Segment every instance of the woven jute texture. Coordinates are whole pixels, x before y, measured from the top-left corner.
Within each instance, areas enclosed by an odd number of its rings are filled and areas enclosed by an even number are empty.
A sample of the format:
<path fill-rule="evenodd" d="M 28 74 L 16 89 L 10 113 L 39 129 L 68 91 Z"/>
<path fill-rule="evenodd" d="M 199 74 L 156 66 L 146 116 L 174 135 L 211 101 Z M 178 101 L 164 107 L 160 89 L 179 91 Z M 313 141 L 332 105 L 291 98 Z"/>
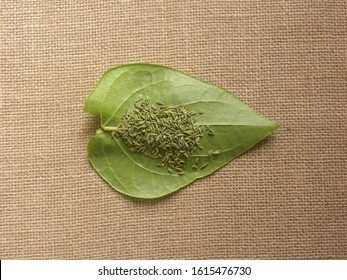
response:
<path fill-rule="evenodd" d="M 346 259 L 347 252 L 347 3 L 343 0 L 254 1 L 180 0 L 154 1 L 1 1 L 1 85 L 0 232 L 0 259 Z M 111 67 L 134 62 L 147 62 L 169 66 L 232 91 L 260 114 L 281 124 L 281 128 L 268 138 L 209 177 L 197 181 L 168 197 L 150 201 L 129 198 L 117 192 L 101 179 L 89 163 L 86 152 L 87 142 L 99 125 L 97 118 L 83 112 L 84 102 L 103 73 Z"/>

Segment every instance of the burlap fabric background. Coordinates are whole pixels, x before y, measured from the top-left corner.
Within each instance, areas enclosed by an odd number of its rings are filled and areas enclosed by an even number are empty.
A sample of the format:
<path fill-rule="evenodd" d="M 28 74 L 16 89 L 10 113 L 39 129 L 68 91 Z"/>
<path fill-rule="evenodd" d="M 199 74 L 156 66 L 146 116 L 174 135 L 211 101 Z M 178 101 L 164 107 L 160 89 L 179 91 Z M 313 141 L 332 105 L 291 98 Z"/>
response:
<path fill-rule="evenodd" d="M 250 1 L 190 1 L 185 0 L 155 1 L 1 1 L 1 182 L 0 258 L 7 259 L 281 259 L 343 259 L 347 257 L 347 124 L 347 70 L 346 1 Z M 129 62 L 147 62 L 167 65 L 233 91 L 244 101 L 261 114 L 281 124 L 282 128 L 262 143 L 209 177 L 194 183 L 169 197 L 152 201 L 135 200 L 121 195 L 106 184 L 91 167 L 86 156 L 86 144 L 98 126 L 97 118 L 84 114 L 83 107 L 86 98 L 106 69 Z"/>

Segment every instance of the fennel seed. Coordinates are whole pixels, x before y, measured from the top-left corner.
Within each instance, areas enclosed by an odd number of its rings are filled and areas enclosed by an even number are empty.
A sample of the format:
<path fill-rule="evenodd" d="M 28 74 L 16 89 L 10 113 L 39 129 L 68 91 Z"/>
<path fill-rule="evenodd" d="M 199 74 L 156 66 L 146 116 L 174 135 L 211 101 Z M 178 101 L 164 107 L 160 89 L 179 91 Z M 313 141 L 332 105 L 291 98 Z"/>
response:
<path fill-rule="evenodd" d="M 150 103 L 149 99 L 144 96 L 134 102 L 134 109 L 126 113 L 121 119 L 121 123 L 117 126 L 112 134 L 116 137 L 123 139 L 132 152 L 140 152 L 151 158 L 161 158 L 162 163 L 157 166 L 162 167 L 165 163 L 168 167 L 168 172 L 171 173 L 175 170 L 180 175 L 184 175 L 184 165 L 186 161 L 194 152 L 198 148 L 203 149 L 199 141 L 203 133 L 203 127 L 195 124 L 196 120 L 196 112 L 188 111 L 184 106 L 172 107 L 165 107 L 163 103 L 159 101 L 154 105 Z"/>

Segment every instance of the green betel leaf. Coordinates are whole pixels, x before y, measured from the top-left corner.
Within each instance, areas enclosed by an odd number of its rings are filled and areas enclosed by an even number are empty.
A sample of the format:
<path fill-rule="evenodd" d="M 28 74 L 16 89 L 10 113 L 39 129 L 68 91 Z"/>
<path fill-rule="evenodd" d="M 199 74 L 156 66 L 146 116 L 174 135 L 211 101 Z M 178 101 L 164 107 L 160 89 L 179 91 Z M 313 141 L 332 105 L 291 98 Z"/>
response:
<path fill-rule="evenodd" d="M 265 138 L 278 128 L 277 124 L 257 114 L 249 107 L 232 94 L 221 88 L 204 82 L 175 70 L 163 66 L 144 64 L 130 64 L 111 69 L 104 74 L 94 91 L 89 95 L 84 108 L 86 112 L 101 116 L 101 128 L 96 131 L 96 135 L 91 138 L 88 144 L 88 155 L 92 165 L 100 175 L 104 179 L 115 189 L 122 193 L 133 197 L 144 198 L 156 198 L 172 193 L 194 181 L 212 173 Z M 119 128 L 122 122 L 123 130 L 128 127 L 128 123 L 124 124 L 124 120 L 129 120 L 130 116 L 136 119 L 140 116 L 146 119 L 143 113 L 148 108 L 134 116 L 136 102 L 145 97 L 153 104 L 160 104 L 164 107 L 151 105 L 158 114 L 166 114 L 165 108 L 177 108 L 178 112 L 186 110 L 190 116 L 195 116 L 195 123 L 190 121 L 193 126 L 204 131 L 198 141 L 198 149 L 193 148 L 193 152 L 181 162 L 185 172 L 175 172 L 161 156 L 154 158 L 132 149 L 125 140 L 132 143 L 126 135 L 122 137 L 116 137 L 115 130 Z M 174 138 L 184 141 L 184 135 L 166 135 Z M 136 125 L 131 128 L 133 135 L 137 135 Z M 158 123 L 163 122 L 167 124 L 168 120 L 157 120 Z M 146 122 L 141 121 L 141 126 L 146 127 Z M 152 135 L 158 139 L 159 135 Z M 137 139 L 142 143 L 144 139 Z M 171 123 L 174 124 L 176 117 Z M 176 146 L 175 142 L 170 144 Z"/>

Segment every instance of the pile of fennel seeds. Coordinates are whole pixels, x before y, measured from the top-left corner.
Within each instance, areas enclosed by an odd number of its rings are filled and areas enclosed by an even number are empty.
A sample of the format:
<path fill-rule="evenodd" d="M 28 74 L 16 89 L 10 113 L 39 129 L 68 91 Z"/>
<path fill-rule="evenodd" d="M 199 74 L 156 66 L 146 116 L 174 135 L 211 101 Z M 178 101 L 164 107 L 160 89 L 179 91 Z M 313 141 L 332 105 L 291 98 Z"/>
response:
<path fill-rule="evenodd" d="M 127 113 L 121 118 L 121 122 L 112 133 L 115 137 L 123 139 L 131 151 L 136 152 L 140 152 L 151 158 L 161 158 L 163 162 L 157 165 L 161 167 L 167 164 L 169 173 L 177 172 L 180 176 L 184 174 L 184 166 L 186 159 L 192 155 L 197 148 L 203 149 L 199 143 L 200 139 L 203 135 L 203 127 L 195 124 L 196 121 L 195 112 L 189 111 L 183 106 L 167 108 L 160 102 L 152 105 L 147 97 L 141 97 L 133 103 L 135 108 Z M 210 130 L 209 135 L 213 132 Z"/>

